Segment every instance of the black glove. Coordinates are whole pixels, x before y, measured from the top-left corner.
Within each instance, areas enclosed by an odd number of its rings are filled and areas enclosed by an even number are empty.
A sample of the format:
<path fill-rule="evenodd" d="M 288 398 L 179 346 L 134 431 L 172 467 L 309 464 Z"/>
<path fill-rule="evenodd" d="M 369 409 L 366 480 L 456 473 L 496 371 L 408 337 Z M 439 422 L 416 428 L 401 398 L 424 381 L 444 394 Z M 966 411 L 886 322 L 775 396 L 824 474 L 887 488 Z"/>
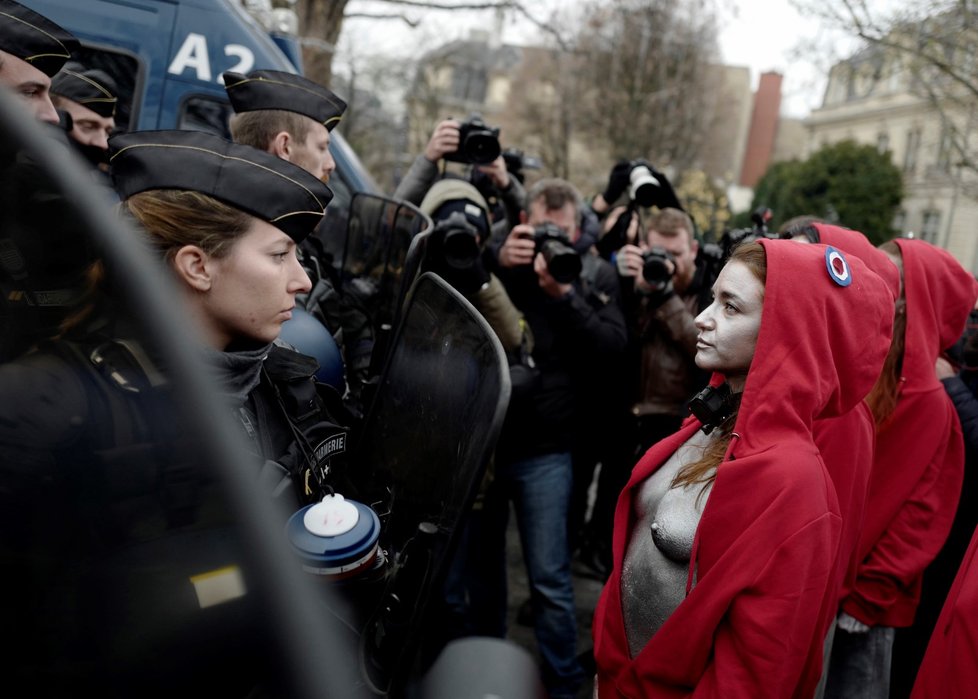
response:
<path fill-rule="evenodd" d="M 619 160 L 611 170 L 606 188 L 602 195 L 606 203 L 610 206 L 623 194 L 629 185 L 632 166 L 631 162 L 626 160 Z"/>

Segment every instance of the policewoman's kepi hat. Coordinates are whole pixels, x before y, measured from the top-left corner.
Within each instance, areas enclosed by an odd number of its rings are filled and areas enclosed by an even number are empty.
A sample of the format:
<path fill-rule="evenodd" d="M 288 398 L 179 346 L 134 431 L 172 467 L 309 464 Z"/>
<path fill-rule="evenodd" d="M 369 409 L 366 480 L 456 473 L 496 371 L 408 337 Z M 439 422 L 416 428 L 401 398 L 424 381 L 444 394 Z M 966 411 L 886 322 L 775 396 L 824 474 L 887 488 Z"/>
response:
<path fill-rule="evenodd" d="M 318 225 L 333 194 L 326 185 L 301 168 L 268 153 L 203 132 L 174 130 L 132 132 L 109 139 L 111 174 L 116 191 L 123 200 L 140 192 L 158 189 L 190 190 L 205 194 L 272 224 L 299 243 Z"/>

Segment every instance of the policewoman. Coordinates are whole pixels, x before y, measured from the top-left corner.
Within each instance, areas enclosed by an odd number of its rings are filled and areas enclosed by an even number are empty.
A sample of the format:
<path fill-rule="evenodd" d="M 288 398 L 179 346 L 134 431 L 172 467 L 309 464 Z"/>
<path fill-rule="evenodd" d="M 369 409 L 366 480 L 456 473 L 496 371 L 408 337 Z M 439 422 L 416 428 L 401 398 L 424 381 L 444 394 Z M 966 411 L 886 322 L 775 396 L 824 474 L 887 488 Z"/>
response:
<path fill-rule="evenodd" d="M 636 466 L 617 504 L 613 544 L 613 571 L 598 603 L 593 628 L 598 694 L 602 699 L 694 696 L 739 698 L 812 696 L 822 660 L 823 624 L 836 605 L 835 571 L 842 521 L 834 487 L 811 434 L 814 420 L 852 411 L 871 386 L 880 359 L 865 352 L 863 336 L 885 335 L 892 322 L 892 291 L 860 260 L 829 247 L 765 239 L 738 247 L 714 284 L 715 301 L 697 317 L 697 366 L 714 373 L 711 385 L 677 433 L 652 446 Z"/>
<path fill-rule="evenodd" d="M 309 292 L 310 280 L 297 258 L 297 247 L 318 224 L 332 195 L 328 187 L 303 169 L 267 153 L 197 131 L 162 131 L 125 134 L 110 140 L 110 171 L 124 210 L 135 219 L 151 247 L 172 270 L 188 314 L 205 346 L 201 350 L 218 379 L 224 394 L 252 448 L 264 463 L 260 475 L 273 495 L 294 497 L 299 504 L 319 499 L 332 461 L 346 450 L 346 431 L 331 414 L 342 410 L 335 389 L 313 382 L 316 361 L 276 342 L 283 323 L 291 318 L 298 294 Z"/>

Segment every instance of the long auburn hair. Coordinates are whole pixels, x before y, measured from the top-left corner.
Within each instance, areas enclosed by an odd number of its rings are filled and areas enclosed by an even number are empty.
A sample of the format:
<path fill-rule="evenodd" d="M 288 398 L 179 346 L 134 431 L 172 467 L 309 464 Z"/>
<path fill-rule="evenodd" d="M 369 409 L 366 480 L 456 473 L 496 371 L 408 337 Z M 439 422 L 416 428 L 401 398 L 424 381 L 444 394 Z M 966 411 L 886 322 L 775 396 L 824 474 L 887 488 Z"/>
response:
<path fill-rule="evenodd" d="M 901 297 L 896 301 L 893 331 L 893 338 L 881 372 L 873 388 L 865 399 L 874 417 L 877 426 L 883 424 L 893 413 L 897 405 L 899 388 L 901 384 L 902 370 L 905 348 L 906 316 L 906 304 L 904 286 L 904 270 L 899 246 L 892 241 L 888 241 L 879 246 L 879 248 L 902 262 L 897 264 L 900 274 Z"/>
<path fill-rule="evenodd" d="M 698 460 L 689 464 L 683 465 L 673 480 L 672 487 L 688 486 L 698 484 L 703 486 L 701 493 L 715 480 L 717 467 L 723 460 L 733 435 L 733 430 L 739 411 L 739 396 L 736 396 L 737 407 L 713 432 L 713 437 Z M 735 261 L 743 263 L 763 285 L 766 284 L 766 255 L 762 245 L 755 241 L 742 244 L 735 248 L 727 263 Z"/>

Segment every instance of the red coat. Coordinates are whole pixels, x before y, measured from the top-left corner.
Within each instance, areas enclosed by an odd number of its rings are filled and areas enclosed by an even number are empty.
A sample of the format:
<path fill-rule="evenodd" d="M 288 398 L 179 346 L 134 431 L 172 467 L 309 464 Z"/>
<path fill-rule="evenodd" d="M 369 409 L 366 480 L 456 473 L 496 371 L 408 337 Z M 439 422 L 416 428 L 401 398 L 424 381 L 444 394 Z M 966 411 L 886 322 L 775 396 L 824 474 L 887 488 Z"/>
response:
<path fill-rule="evenodd" d="M 879 429 L 863 529 L 859 545 L 859 564 L 853 588 L 841 606 L 848 614 L 871 626 L 907 627 L 912 624 L 920 596 L 923 572 L 945 542 L 956 510 L 963 478 L 964 449 L 957 414 L 934 370 L 940 352 L 957 342 L 978 294 L 978 282 L 947 252 L 923 241 L 898 239 L 904 265 L 904 293 L 906 300 L 906 334 L 901 386 L 895 412 Z"/>
<path fill-rule="evenodd" d="M 842 538 L 838 566 L 839 601 L 846 597 L 855 583 L 857 567 L 860 560 L 858 546 L 864 521 L 866 503 L 875 451 L 876 429 L 874 416 L 865 402 L 861 402 L 854 410 L 837 418 L 816 421 L 813 428 L 813 436 L 836 490 L 843 522 Z M 820 242 L 856 256 L 886 282 L 894 301 L 900 296 L 900 276 L 897 268 L 884 252 L 876 248 L 861 232 L 828 224 L 816 223 L 814 227 L 818 232 Z M 892 339 L 892 322 L 889 331 L 876 336 L 863 335 L 867 350 L 878 358 L 878 367 L 866 390 L 868 395 L 880 372 Z M 826 625 L 826 631 L 835 615 L 834 611 Z M 891 301 L 890 312 L 892 317 L 893 305 Z"/>
<path fill-rule="evenodd" d="M 951 588 L 929 643 L 912 691 L 911 699 L 965 699 L 975 696 L 975 687 L 978 682 L 978 531 L 976 531 L 954 582 Z"/>
<path fill-rule="evenodd" d="M 883 281 L 850 255 L 851 284 L 842 287 L 828 277 L 825 246 L 764 240 L 768 267 L 761 327 L 729 449 L 718 469 L 695 536 L 685 599 L 634 659 L 629 656 L 620 596 L 622 563 L 633 523 L 632 497 L 639 487 L 700 425 L 691 417 L 677 434 L 653 446 L 636 466 L 617 506 L 613 544 L 614 567 L 597 606 L 593 628 L 599 697 L 786 697 L 810 695 L 812 689 L 803 678 L 818 677 L 822 651 L 822 622 L 835 608 L 834 584 L 841 523 L 835 492 L 810 432 L 814 418 L 845 414 L 857 405 L 865 393 L 865 374 L 877 369 L 878 359 L 865 352 L 864 337 L 885 333 L 890 321 L 891 295 Z M 860 333 L 839 331 L 858 326 Z"/>

